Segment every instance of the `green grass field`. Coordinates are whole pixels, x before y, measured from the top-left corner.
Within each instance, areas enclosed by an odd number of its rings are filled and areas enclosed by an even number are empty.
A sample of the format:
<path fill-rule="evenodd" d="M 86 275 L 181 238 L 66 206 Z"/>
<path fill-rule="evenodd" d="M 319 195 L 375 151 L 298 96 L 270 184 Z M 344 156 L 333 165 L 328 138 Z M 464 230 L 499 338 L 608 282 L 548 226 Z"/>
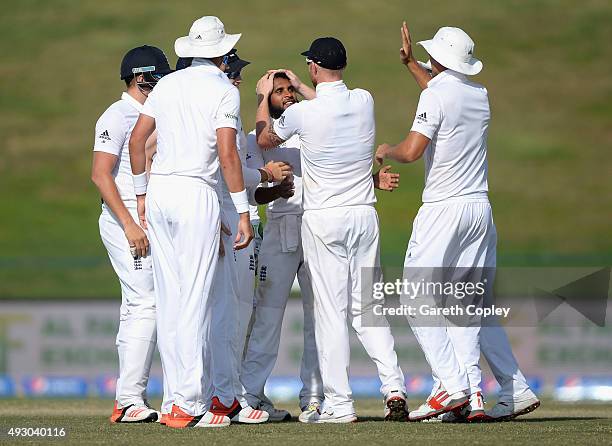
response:
<path fill-rule="evenodd" d="M 399 141 L 410 128 L 418 96 L 417 88 L 398 61 L 399 29 L 402 19 L 408 20 L 415 41 L 431 37 L 440 25 L 457 25 L 467 30 L 476 42 L 476 55 L 484 61 L 485 69 L 476 79 L 489 88 L 493 119 L 490 131 L 490 190 L 499 236 L 499 263 L 520 266 L 544 264 L 595 265 L 612 264 L 612 181 L 612 126 L 612 89 L 608 68 L 612 59 L 612 4 L 607 0 L 491 0 L 407 2 L 403 0 L 380 1 L 250 1 L 206 2 L 187 0 L 176 3 L 147 0 L 118 1 L 24 0 L 10 1 L 0 17 L 0 115 L 0 298 L 118 296 L 118 287 L 98 235 L 99 198 L 89 178 L 95 121 L 109 104 L 119 98 L 123 86 L 118 77 L 120 59 L 129 48 L 145 43 L 161 46 L 174 64 L 173 41 L 186 33 L 195 18 L 208 14 L 221 16 L 229 32 L 243 32 L 238 48 L 242 57 L 253 62 L 243 73 L 242 114 L 245 127 L 253 127 L 255 107 L 254 84 L 266 69 L 286 66 L 305 78 L 305 64 L 300 54 L 316 36 L 335 35 L 346 43 L 349 59 L 346 80 L 349 86 L 370 89 L 376 101 L 378 143 Z M 381 196 L 378 207 L 381 219 L 383 264 L 400 266 L 419 202 L 423 178 L 422 161 L 412 166 L 396 167 L 402 173 L 401 190 Z"/>
<path fill-rule="evenodd" d="M 38 439 L 6 441 L 5 433 L 9 427 L 65 427 L 68 436 L 56 442 L 63 444 L 162 444 L 183 445 L 204 444 L 211 445 L 258 444 L 349 444 L 380 445 L 397 444 L 428 445 L 463 444 L 480 445 L 503 444 L 534 444 L 551 445 L 612 444 L 612 405 L 564 404 L 546 402 L 535 412 L 512 422 L 465 425 L 455 425 L 436 423 L 391 423 L 381 420 L 382 409 L 380 401 L 370 400 L 357 401 L 357 411 L 362 421 L 348 425 L 306 425 L 296 422 L 255 426 L 235 425 L 220 430 L 175 430 L 154 424 L 126 425 L 110 425 L 107 418 L 113 401 L 96 399 L 82 400 L 5 400 L 0 409 L 1 444 L 44 444 L 55 441 Z M 285 406 L 289 410 L 297 414 L 293 407 Z M 421 402 L 413 401 L 413 406 Z"/>

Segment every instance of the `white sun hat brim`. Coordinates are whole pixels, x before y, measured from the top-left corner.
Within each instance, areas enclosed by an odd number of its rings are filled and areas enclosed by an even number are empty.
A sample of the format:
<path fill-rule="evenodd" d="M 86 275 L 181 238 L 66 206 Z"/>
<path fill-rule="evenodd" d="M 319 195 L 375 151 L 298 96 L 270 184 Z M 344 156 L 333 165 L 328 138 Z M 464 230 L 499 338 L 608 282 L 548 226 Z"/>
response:
<path fill-rule="evenodd" d="M 233 49 L 241 37 L 241 34 L 226 34 L 221 41 L 211 45 L 195 41 L 188 36 L 180 37 L 176 39 L 174 47 L 176 55 L 179 57 L 188 57 L 211 58 L 223 56 Z"/>
<path fill-rule="evenodd" d="M 472 55 L 468 60 L 464 61 L 460 60 L 457 56 L 447 51 L 434 40 L 428 40 L 417 42 L 418 45 L 422 46 L 429 55 L 443 66 L 457 72 L 468 75 L 476 75 L 483 69 L 483 63 Z"/>

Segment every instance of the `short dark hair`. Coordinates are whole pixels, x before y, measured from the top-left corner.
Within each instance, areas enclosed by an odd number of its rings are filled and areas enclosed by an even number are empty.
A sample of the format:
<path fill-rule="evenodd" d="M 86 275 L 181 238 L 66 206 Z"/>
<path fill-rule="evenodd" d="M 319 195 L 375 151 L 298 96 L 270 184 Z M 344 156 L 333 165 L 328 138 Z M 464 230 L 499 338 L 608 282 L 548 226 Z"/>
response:
<path fill-rule="evenodd" d="M 290 80 L 288 76 L 285 72 L 281 71 L 274 73 L 274 79 L 279 78 L 284 78 L 282 79 Z"/>
<path fill-rule="evenodd" d="M 132 75 L 125 77 L 124 80 L 126 84 L 127 87 L 129 87 L 131 83 L 134 78 L 134 77 L 133 73 Z"/>

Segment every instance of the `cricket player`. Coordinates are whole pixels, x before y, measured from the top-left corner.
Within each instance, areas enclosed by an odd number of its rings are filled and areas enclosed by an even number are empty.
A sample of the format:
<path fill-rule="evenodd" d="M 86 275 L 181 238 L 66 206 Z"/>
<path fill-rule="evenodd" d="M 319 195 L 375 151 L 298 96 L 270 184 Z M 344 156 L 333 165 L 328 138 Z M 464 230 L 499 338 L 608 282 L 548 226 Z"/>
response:
<path fill-rule="evenodd" d="M 216 189 L 220 165 L 240 219 L 234 231 L 234 249 L 246 248 L 254 236 L 249 219 L 249 208 L 236 141 L 240 111 L 240 94 L 223 73 L 223 58 L 235 45 L 242 35 L 226 34 L 223 23 L 216 17 L 206 16 L 194 21 L 188 36 L 177 38 L 174 50 L 179 57 L 194 57 L 192 66 L 165 77 L 154 94 L 149 95 L 130 140 L 133 179 L 138 202 L 139 218 L 149 226 L 157 303 L 158 341 L 164 374 L 164 396 L 162 412 L 171 414 L 165 424 L 173 428 L 196 427 L 222 427 L 230 424 L 230 418 L 209 412 L 205 397 L 206 377 L 204 353 L 208 351 L 208 342 L 214 341 L 214 333 L 210 333 L 211 307 L 210 296 L 219 256 L 220 207 Z M 145 140 L 157 129 L 157 152 L 152 162 L 150 185 L 145 174 Z M 140 255 L 146 254 L 146 246 L 137 246 Z"/>
<path fill-rule="evenodd" d="M 242 395 L 242 386 L 239 380 L 239 362 L 242 358 L 239 354 L 239 336 L 236 321 L 240 322 L 238 310 L 239 304 L 238 297 L 239 291 L 247 290 L 248 309 L 251 309 L 254 275 L 253 256 L 244 256 L 252 245 L 239 251 L 233 251 L 230 238 L 231 232 L 228 228 L 237 225 L 238 216 L 224 181 L 221 177 L 217 187 L 221 208 L 222 220 L 220 249 L 221 257 L 214 281 L 212 295 L 212 312 L 215 316 L 211 323 L 211 330 L 215 335 L 214 342 L 209 343 L 210 351 L 210 363 L 207 368 L 209 383 L 206 400 L 210 400 L 210 411 L 214 414 L 228 416 L 231 421 L 254 424 L 267 421 L 267 415 L 249 407 Z M 290 172 L 290 166 L 283 163 L 272 161 L 259 169 L 248 169 L 245 162 L 245 137 L 240 123 L 241 130 L 237 135 L 237 147 L 240 155 L 246 189 L 257 186 L 260 182 L 277 179 L 281 182 Z M 241 81 L 241 70 L 250 63 L 239 58 L 236 50 L 232 49 L 224 58 L 225 72 L 229 80 L 238 88 Z M 155 133 L 147 140 L 147 165 L 156 152 L 156 143 L 152 139 Z M 194 58 L 178 58 L 176 65 L 177 71 L 191 66 Z M 258 220 L 257 206 L 250 206 L 251 219 L 255 208 L 255 215 Z M 242 285 L 242 281 L 247 282 L 247 286 Z M 225 256 L 225 252 L 234 254 Z M 247 260 L 239 263 L 239 259 Z M 243 325 L 249 324 L 247 320 Z"/>
<path fill-rule="evenodd" d="M 119 359 L 119 377 L 117 381 L 115 406 L 110 421 L 114 423 L 150 422 L 159 421 L 159 413 L 148 406 L 146 398 L 146 391 L 156 340 L 156 312 L 151 257 L 134 257 L 130 251 L 138 244 L 148 244 L 146 232 L 139 224 L 136 206 L 136 198 L 132 178 L 128 146 L 130 136 L 146 98 L 159 79 L 171 71 L 165 55 L 159 48 L 145 45 L 128 51 L 121 62 L 120 76 L 127 88 L 120 100 L 111 105 L 97 121 L 92 171 L 92 179 L 102 196 L 102 211 L 99 221 L 101 238 L 107 250 L 112 265 L 120 281 L 122 296 L 119 329 L 116 340 Z"/>
<path fill-rule="evenodd" d="M 283 316 L 292 285 L 297 275 L 304 312 L 304 350 L 301 361 L 300 376 L 303 385 L 300 394 L 301 421 L 306 421 L 318 413 L 323 396 L 314 332 L 312 287 L 305 267 L 301 240 L 302 200 L 302 175 L 299 146 L 299 136 L 295 135 L 277 147 L 262 151 L 256 142 L 256 132 L 252 131 L 247 137 L 248 143 L 247 164 L 251 167 L 262 166 L 271 159 L 282 160 L 292 165 L 295 194 L 288 198 L 278 197 L 267 206 L 267 220 L 259 260 L 261 274 L 256 296 L 255 319 L 243 366 L 242 379 L 250 404 L 269 412 L 272 421 L 286 421 L 292 419 L 288 411 L 276 409 L 264 393 L 265 384 L 274 367 L 278 354 Z M 275 71 L 272 92 L 269 96 L 269 108 L 272 119 L 277 121 L 286 109 L 298 103 L 298 93 L 308 100 L 317 96 L 315 91 L 301 82 L 291 70 Z M 386 190 L 393 190 L 399 184 L 399 174 L 388 172 L 389 165 L 374 175 L 374 186 Z M 279 185 L 256 191 L 261 195 L 266 194 L 274 195 Z"/>
<path fill-rule="evenodd" d="M 412 128 L 405 140 L 394 146 L 383 144 L 377 150 L 376 157 L 379 162 L 387 158 L 402 162 L 414 162 L 425 154 L 426 180 L 422 206 L 415 221 L 404 264 L 405 269 L 404 278 L 411 279 L 415 270 L 431 268 L 465 268 L 469 271 L 494 267 L 496 234 L 487 193 L 487 135 L 490 116 L 487 90 L 482 86 L 468 80 L 467 76 L 477 74 L 482 68 L 482 62 L 473 57 L 474 41 L 460 28 L 443 27 L 431 40 L 420 42 L 430 56 L 433 77 L 421 94 Z M 440 382 L 440 390 L 416 410 L 410 412 L 410 419 L 416 421 L 425 420 L 469 405 L 468 421 L 477 421 L 486 418 L 480 387 L 481 382 L 479 332 L 479 323 L 452 327 L 441 317 L 428 324 L 416 324 L 409 317 L 414 334 L 422 348 L 434 374 Z"/>
<path fill-rule="evenodd" d="M 210 346 L 212 363 L 212 398 L 210 409 L 213 413 L 227 416 L 233 421 L 242 423 L 255 424 L 266 422 L 270 416 L 267 412 L 251 407 L 244 396 L 240 376 L 245 339 L 253 307 L 254 278 L 254 253 L 252 245 L 242 250 L 233 253 L 230 236 L 222 236 L 222 242 L 225 246 L 225 255 L 215 276 L 213 288 L 213 319 L 211 328 L 214 338 Z M 239 118 L 237 146 L 242 165 L 246 189 L 256 188 L 259 183 L 266 182 L 282 181 L 291 173 L 291 166 L 280 161 L 272 161 L 258 168 L 247 168 L 246 163 L 246 138 Z M 225 181 L 221 180 L 219 184 L 222 218 L 229 227 L 234 227 L 240 217 L 231 199 L 229 190 Z M 241 71 L 247 63 L 239 58 L 236 51 L 232 50 L 228 56 L 225 73 L 237 89 L 241 82 Z"/>
<path fill-rule="evenodd" d="M 360 89 L 349 90 L 341 79 L 347 61 L 345 48 L 338 39 L 327 37 L 315 40 L 308 51 L 301 53 L 306 57 L 312 82 L 316 89 L 316 98 L 289 106 L 276 121 L 272 124 L 268 100 L 273 88 L 273 75 L 267 74 L 258 82 L 257 143 L 262 149 L 273 149 L 297 134 L 300 142 L 303 194 L 302 243 L 305 265 L 311 280 L 314 298 L 314 321 L 316 344 L 325 397 L 321 410 L 308 421 L 318 423 L 342 423 L 356 421 L 356 416 L 348 376 L 350 355 L 347 318 L 351 323 L 368 354 L 376 363 L 381 381 L 387 419 L 405 419 L 407 414 L 403 373 L 399 367 L 390 327 L 367 327 L 361 324 L 361 295 L 362 269 L 379 267 L 379 232 L 372 175 L 373 149 L 375 135 L 374 102 L 370 93 Z"/>
<path fill-rule="evenodd" d="M 506 420 L 535 410 L 540 403 L 537 397 L 530 388 L 513 354 L 507 335 L 497 321 L 481 327 L 480 336 L 480 346 L 481 352 L 488 363 L 501 389 L 498 403 L 491 410 L 486 412 L 487 418 L 495 420 Z M 414 58 L 412 51 L 410 34 L 405 21 L 401 28 L 402 42 L 402 48 L 400 52 L 400 61 L 407 67 L 419 86 L 423 89 L 427 88 L 427 84 L 431 80 L 432 62 L 422 63 Z M 470 405 L 460 412 L 449 412 L 442 417 L 442 421 L 452 422 L 460 421 L 468 416 L 471 408 Z M 434 376 L 434 388 L 431 394 L 433 396 L 439 392 L 440 381 Z"/>

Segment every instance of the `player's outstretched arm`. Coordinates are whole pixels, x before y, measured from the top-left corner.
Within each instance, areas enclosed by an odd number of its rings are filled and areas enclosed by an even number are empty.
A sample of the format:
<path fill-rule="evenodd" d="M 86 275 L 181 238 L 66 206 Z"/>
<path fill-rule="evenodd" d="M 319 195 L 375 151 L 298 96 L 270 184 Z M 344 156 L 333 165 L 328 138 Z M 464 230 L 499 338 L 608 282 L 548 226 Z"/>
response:
<path fill-rule="evenodd" d="M 403 65 L 405 65 L 421 89 L 427 88 L 427 83 L 431 80 L 431 76 L 429 74 L 424 68 L 420 66 L 418 62 L 414 57 L 412 52 L 410 32 L 405 21 L 404 21 L 400 30 L 401 32 L 402 47 L 400 49 L 400 60 Z"/>
<path fill-rule="evenodd" d="M 376 161 L 380 165 L 387 159 L 393 160 L 402 163 L 410 163 L 416 161 L 421 158 L 427 147 L 430 142 L 429 138 L 416 131 L 410 131 L 407 137 L 401 142 L 394 146 L 387 144 L 383 144 L 378 147 L 375 156 Z"/>

